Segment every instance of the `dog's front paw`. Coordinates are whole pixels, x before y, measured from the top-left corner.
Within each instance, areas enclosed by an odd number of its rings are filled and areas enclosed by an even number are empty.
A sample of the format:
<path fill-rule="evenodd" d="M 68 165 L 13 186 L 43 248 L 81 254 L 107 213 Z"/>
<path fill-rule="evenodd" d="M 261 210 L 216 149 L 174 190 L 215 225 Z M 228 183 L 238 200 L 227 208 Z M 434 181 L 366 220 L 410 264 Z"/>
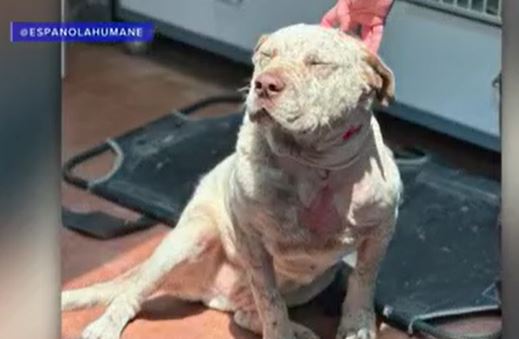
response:
<path fill-rule="evenodd" d="M 376 324 L 375 315 L 373 311 L 364 310 L 362 311 L 352 312 L 348 312 L 345 314 L 343 314 L 338 330 L 337 334 L 336 339 L 376 339 Z"/>
<path fill-rule="evenodd" d="M 110 318 L 103 318 L 103 317 L 88 325 L 82 333 L 80 339 L 119 339 L 121 335 L 122 330 L 123 329 L 117 326 L 108 319 Z"/>

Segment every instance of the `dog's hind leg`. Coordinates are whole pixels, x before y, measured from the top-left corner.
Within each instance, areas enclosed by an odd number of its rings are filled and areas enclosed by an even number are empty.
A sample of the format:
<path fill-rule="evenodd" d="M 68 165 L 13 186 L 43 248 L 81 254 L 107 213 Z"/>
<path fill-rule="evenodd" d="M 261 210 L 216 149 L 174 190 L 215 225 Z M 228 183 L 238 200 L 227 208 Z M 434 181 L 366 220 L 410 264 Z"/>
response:
<path fill-rule="evenodd" d="M 115 339 L 119 338 L 125 326 L 139 312 L 144 301 L 159 287 L 166 277 L 175 267 L 198 259 L 209 246 L 219 240 L 218 228 L 215 220 L 205 207 L 191 205 L 183 214 L 176 227 L 165 238 L 150 257 L 132 274 L 128 274 L 127 278 L 122 280 L 118 283 L 107 283 L 92 287 L 92 289 L 83 289 L 76 292 L 73 291 L 64 292 L 65 296 L 69 292 L 67 303 L 71 305 L 78 300 L 73 300 L 73 293 L 76 293 L 75 298 L 80 299 L 85 303 L 87 298 L 85 294 L 90 293 L 92 299 L 100 299 L 104 298 L 104 302 L 109 304 L 103 315 L 85 329 L 82 335 L 83 339 Z M 102 287 L 107 287 L 101 297 L 95 297 L 95 289 L 102 291 Z"/>

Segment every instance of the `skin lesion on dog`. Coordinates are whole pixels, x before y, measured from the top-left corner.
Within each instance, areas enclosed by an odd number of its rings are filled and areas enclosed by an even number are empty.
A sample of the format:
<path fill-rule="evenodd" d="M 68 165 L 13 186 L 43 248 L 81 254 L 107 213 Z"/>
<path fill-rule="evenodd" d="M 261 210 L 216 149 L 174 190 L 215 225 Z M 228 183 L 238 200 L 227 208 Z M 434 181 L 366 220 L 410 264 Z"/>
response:
<path fill-rule="evenodd" d="M 107 306 L 105 312 L 82 332 L 82 339 L 118 339 L 129 321 L 138 314 L 143 304 L 159 287 L 179 299 L 202 302 L 209 307 L 232 313 L 237 326 L 263 335 L 263 339 L 314 339 L 319 338 L 311 329 L 290 320 L 287 308 L 306 303 L 330 285 L 342 257 L 357 252 L 356 266 L 349 277 L 337 339 L 375 339 L 374 288 L 379 266 L 393 232 L 401 187 L 400 177 L 391 152 L 385 145 L 377 122 L 371 111 L 372 104 L 387 104 L 394 97 L 394 80 L 391 72 L 378 57 L 372 54 L 357 40 L 336 30 L 312 25 L 292 25 L 265 36 L 258 41 L 253 59 L 255 67 L 246 101 L 246 114 L 238 136 L 236 150 L 203 177 L 175 227 L 143 263 L 118 278 L 79 289 L 62 291 L 62 311 L 101 305 Z"/>

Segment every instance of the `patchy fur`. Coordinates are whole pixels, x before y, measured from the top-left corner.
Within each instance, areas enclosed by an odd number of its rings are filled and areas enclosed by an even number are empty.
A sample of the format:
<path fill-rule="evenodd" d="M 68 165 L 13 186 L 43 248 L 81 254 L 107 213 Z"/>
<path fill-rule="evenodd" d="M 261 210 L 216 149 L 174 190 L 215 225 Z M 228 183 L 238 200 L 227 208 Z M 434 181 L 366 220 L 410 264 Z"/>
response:
<path fill-rule="evenodd" d="M 384 143 L 377 122 L 371 112 L 372 105 L 378 102 L 385 104 L 392 98 L 394 89 L 393 75 L 377 56 L 371 54 L 359 41 L 336 30 L 309 25 L 294 25 L 265 36 L 258 42 L 253 59 L 255 68 L 246 102 L 246 112 L 234 153 L 220 163 L 202 179 L 176 226 L 144 263 L 117 279 L 77 290 L 63 291 L 61 309 L 66 310 L 102 304 L 107 306 L 105 313 L 83 331 L 84 339 L 118 339 L 125 326 L 139 311 L 143 302 L 160 287 L 185 300 L 200 301 L 209 307 L 233 313 L 235 322 L 240 326 L 263 335 L 267 339 L 317 339 L 311 330 L 288 319 L 287 307 L 307 303 L 331 283 L 339 263 L 345 255 L 357 252 L 357 263 L 350 277 L 337 339 L 370 339 L 376 337 L 373 294 L 378 267 L 394 229 L 401 189 L 400 177 L 391 153 Z"/>

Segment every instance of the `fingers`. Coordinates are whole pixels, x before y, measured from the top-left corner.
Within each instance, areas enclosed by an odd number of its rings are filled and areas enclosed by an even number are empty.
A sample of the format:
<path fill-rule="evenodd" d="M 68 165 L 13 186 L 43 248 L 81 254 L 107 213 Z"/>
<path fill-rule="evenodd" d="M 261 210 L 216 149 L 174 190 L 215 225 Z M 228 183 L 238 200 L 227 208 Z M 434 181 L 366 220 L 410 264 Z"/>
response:
<path fill-rule="evenodd" d="M 350 2 L 349 0 L 339 0 L 336 5 L 327 12 L 323 17 L 321 21 L 321 25 L 328 28 L 332 27 L 339 26 L 342 31 L 347 32 L 351 30 Z"/>
<path fill-rule="evenodd" d="M 376 54 L 380 46 L 383 34 L 384 26 L 380 24 L 381 25 L 369 26 L 363 26 L 361 32 L 361 38 L 364 42 L 370 51 Z"/>
<path fill-rule="evenodd" d="M 344 32 L 348 32 L 352 29 L 351 24 L 350 5 L 351 5 L 349 0 L 342 0 L 337 3 L 336 7 L 337 7 L 336 11 L 337 19 L 339 23 L 340 29 Z"/>
<path fill-rule="evenodd" d="M 323 17 L 321 21 L 321 25 L 325 27 L 330 28 L 335 26 L 338 20 L 337 13 L 337 5 L 333 7 L 323 16 Z"/>

